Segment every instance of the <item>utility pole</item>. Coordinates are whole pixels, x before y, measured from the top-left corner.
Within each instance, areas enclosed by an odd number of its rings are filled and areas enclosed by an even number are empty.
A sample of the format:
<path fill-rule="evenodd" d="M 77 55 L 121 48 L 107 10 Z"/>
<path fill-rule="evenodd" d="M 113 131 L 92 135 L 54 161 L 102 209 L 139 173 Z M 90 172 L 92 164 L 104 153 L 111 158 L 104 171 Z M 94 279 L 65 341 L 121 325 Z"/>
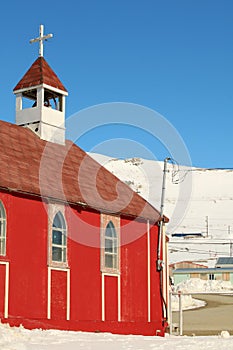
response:
<path fill-rule="evenodd" d="M 164 221 L 163 222 L 164 218 L 163 219 L 164 211 L 165 194 L 166 186 L 167 167 L 168 162 L 172 159 L 169 157 L 165 158 L 164 161 L 163 177 L 162 188 L 161 199 L 160 214 L 161 220 L 159 223 L 159 232 L 158 241 L 157 260 L 157 271 L 161 271 L 163 267 L 163 260 L 161 260 L 161 250 L 162 240 Z"/>

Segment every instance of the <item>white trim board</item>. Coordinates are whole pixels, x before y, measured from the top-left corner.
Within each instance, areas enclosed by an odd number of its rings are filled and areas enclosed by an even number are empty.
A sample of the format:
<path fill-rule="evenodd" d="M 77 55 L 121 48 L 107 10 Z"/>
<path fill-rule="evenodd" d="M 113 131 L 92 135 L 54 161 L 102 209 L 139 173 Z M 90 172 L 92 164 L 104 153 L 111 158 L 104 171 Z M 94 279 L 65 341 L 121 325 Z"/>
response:
<path fill-rule="evenodd" d="M 9 300 L 9 262 L 5 262 L 1 261 L 0 262 L 1 265 L 5 265 L 5 286 L 4 303 L 4 318 L 8 318 L 8 314 Z"/>
<path fill-rule="evenodd" d="M 66 310 L 66 320 L 70 320 L 70 269 L 66 268 L 65 270 L 64 268 L 52 267 L 48 266 L 48 282 L 47 301 L 47 318 L 50 319 L 51 319 L 51 271 L 53 270 L 65 272 L 67 273 L 67 291 Z"/>

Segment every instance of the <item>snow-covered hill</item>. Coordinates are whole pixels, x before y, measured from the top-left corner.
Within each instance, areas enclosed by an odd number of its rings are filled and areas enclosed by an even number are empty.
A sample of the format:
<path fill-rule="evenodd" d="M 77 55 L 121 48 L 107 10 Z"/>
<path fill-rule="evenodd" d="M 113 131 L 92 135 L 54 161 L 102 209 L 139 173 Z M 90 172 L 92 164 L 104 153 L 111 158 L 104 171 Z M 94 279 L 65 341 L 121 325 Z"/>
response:
<path fill-rule="evenodd" d="M 205 238 L 193 239 L 172 238 L 170 245 L 170 256 L 171 262 L 183 260 L 196 260 L 204 262 L 211 259 L 215 262 L 217 256 L 226 256 L 232 254 L 233 230 L 233 170 L 193 168 L 179 167 L 168 163 L 168 170 L 166 178 L 166 195 L 164 213 L 169 217 L 170 221 L 167 228 L 167 232 L 170 236 L 175 233 L 195 233 L 202 234 Z M 91 156 L 104 166 L 157 208 L 160 209 L 161 194 L 162 188 L 163 162 L 142 159 L 138 158 L 124 159 L 113 159 L 109 157 L 92 153 Z"/>

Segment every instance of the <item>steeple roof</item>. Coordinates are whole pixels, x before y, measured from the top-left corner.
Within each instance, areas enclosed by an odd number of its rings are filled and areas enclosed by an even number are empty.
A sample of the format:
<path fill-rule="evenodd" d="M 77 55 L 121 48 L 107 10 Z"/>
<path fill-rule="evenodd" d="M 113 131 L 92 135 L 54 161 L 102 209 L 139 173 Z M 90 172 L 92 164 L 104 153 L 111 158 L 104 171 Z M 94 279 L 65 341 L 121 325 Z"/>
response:
<path fill-rule="evenodd" d="M 15 91 L 31 87 L 40 85 L 45 84 L 60 90 L 67 92 L 66 88 L 64 86 L 59 79 L 52 69 L 48 64 L 44 57 L 38 57 L 28 70 L 23 77 L 15 87 L 13 90 L 15 93 Z"/>

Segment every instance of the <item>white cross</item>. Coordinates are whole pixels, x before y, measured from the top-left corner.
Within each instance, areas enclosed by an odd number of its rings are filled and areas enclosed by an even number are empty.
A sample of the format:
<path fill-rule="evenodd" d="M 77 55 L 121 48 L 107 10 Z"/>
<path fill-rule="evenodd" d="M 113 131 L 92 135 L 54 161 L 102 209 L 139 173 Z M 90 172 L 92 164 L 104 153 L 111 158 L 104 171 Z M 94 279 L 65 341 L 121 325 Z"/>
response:
<path fill-rule="evenodd" d="M 30 42 L 31 43 L 39 42 L 39 56 L 43 57 L 43 41 L 47 40 L 48 39 L 53 37 L 53 34 L 44 35 L 44 26 L 42 25 L 40 25 L 39 35 L 40 36 L 34 39 L 31 39 Z"/>

